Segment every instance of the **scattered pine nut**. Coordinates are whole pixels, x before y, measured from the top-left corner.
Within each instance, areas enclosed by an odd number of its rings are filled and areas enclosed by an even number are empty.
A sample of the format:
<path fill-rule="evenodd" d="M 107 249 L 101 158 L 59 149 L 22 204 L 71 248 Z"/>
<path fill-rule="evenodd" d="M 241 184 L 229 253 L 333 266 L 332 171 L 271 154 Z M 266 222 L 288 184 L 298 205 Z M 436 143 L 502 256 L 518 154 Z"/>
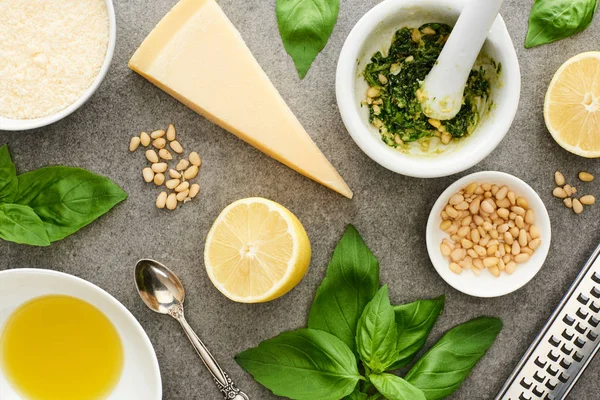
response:
<path fill-rule="evenodd" d="M 129 150 L 130 152 L 134 152 L 139 146 L 141 142 L 141 140 L 139 137 L 135 136 L 131 138 L 129 146 Z"/>
<path fill-rule="evenodd" d="M 182 192 L 189 189 L 190 184 L 188 183 L 190 182 L 182 182 L 176 187 L 174 188 L 175 192 Z"/>
<path fill-rule="evenodd" d="M 178 171 L 182 171 L 187 169 L 189 165 L 189 161 L 185 159 L 183 159 L 179 161 L 179 162 L 176 166 L 176 170 Z"/>
<path fill-rule="evenodd" d="M 165 131 L 163 130 L 157 130 L 153 132 L 150 135 L 151 138 L 154 139 L 162 138 L 165 134 Z"/>
<path fill-rule="evenodd" d="M 573 205 L 572 200 L 571 198 L 566 198 L 563 200 L 563 204 L 568 208 L 572 208 Z"/>
<path fill-rule="evenodd" d="M 585 195 L 581 197 L 580 196 L 579 201 L 584 205 L 591 205 L 595 203 L 595 197 L 592 195 Z"/>
<path fill-rule="evenodd" d="M 180 179 L 170 179 L 172 180 L 168 180 L 165 185 L 166 185 L 167 188 L 172 190 L 176 188 L 180 183 Z"/>
<path fill-rule="evenodd" d="M 163 137 L 156 139 L 152 142 L 153 147 L 154 147 L 157 149 L 164 149 L 166 145 L 166 141 Z"/>
<path fill-rule="evenodd" d="M 189 195 L 190 198 L 195 198 L 198 194 L 200 190 L 200 185 L 195 183 L 191 185 Z"/>
<path fill-rule="evenodd" d="M 179 202 L 182 202 L 188 197 L 189 193 L 189 189 L 187 189 L 183 191 L 176 194 L 176 197 Z"/>
<path fill-rule="evenodd" d="M 184 172 L 183 177 L 186 179 L 192 179 L 196 177 L 199 171 L 198 167 L 194 165 L 193 165 L 190 167 Z"/>
<path fill-rule="evenodd" d="M 140 135 L 141 145 L 145 147 L 146 147 L 151 144 L 151 139 L 147 132 L 141 132 Z"/>
<path fill-rule="evenodd" d="M 580 180 L 586 182 L 590 182 L 594 180 L 594 176 L 591 174 L 585 171 L 580 171 L 582 172 L 579 172 L 578 176 Z"/>
<path fill-rule="evenodd" d="M 153 180 L 155 184 L 155 185 L 160 186 L 164 183 L 165 179 L 165 177 L 163 173 L 156 173 Z"/>
<path fill-rule="evenodd" d="M 156 207 L 160 209 L 164 209 L 166 205 L 167 197 L 168 197 L 167 192 L 163 191 L 158 195 L 156 202 Z"/>
<path fill-rule="evenodd" d="M 159 158 L 157 154 L 154 150 L 151 149 L 146 151 L 145 155 L 148 161 L 149 161 L 152 163 L 157 163 L 159 160 Z"/>
<path fill-rule="evenodd" d="M 173 157 L 169 151 L 167 149 L 163 148 L 164 149 L 160 149 L 158 153 L 159 157 L 163 159 L 164 160 L 168 160 L 168 161 L 173 159 Z"/>
<path fill-rule="evenodd" d="M 571 185 L 567 184 L 563 187 L 563 188 L 568 197 L 572 196 L 573 195 L 573 191 Z"/>
<path fill-rule="evenodd" d="M 583 206 L 581 202 L 577 199 L 573 199 L 573 211 L 577 214 L 581 214 L 583 211 Z"/>
<path fill-rule="evenodd" d="M 143 174 L 144 181 L 148 183 L 153 181 L 155 173 L 154 172 L 151 168 L 147 167 L 142 170 Z"/>
<path fill-rule="evenodd" d="M 554 176 L 556 185 L 560 187 L 564 186 L 565 184 L 565 178 L 563 174 L 559 171 L 556 171 Z"/>
<path fill-rule="evenodd" d="M 166 200 L 166 205 L 167 209 L 172 210 L 174 210 L 177 206 L 178 201 L 175 193 L 170 193 L 172 194 L 169 194 Z"/>
<path fill-rule="evenodd" d="M 169 145 L 172 150 L 179 154 L 182 154 L 184 150 L 180 143 L 176 140 L 174 140 L 169 143 Z"/>
<path fill-rule="evenodd" d="M 189 160 L 191 164 L 196 166 L 199 167 L 201 166 L 201 160 L 199 154 L 196 152 L 191 152 L 189 155 Z"/>
<path fill-rule="evenodd" d="M 166 132 L 166 136 L 167 140 L 172 141 L 174 141 L 176 138 L 176 132 L 175 128 L 173 124 L 169 124 L 169 125 Z"/>
<path fill-rule="evenodd" d="M 151 165 L 152 170 L 156 173 L 163 173 L 167 170 L 168 166 L 167 164 L 163 162 L 158 162 L 160 163 L 155 163 Z"/>
<path fill-rule="evenodd" d="M 564 189 L 560 187 L 556 187 L 553 191 L 553 196 L 563 199 L 568 197 L 567 193 Z"/>
<path fill-rule="evenodd" d="M 169 176 L 174 179 L 179 179 L 181 178 L 181 174 L 177 171 L 173 169 L 170 169 L 169 172 Z"/>

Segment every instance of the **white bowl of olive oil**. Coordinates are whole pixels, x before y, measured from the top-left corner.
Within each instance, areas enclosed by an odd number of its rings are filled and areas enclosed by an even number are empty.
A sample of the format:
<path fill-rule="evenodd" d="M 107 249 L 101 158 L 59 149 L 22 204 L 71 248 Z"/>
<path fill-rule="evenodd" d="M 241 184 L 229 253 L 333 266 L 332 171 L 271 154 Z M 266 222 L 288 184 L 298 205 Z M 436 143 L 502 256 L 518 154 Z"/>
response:
<path fill-rule="evenodd" d="M 378 97 L 369 99 L 367 92 L 372 83 L 368 83 L 363 73 L 377 52 L 381 52 L 384 57 L 388 57 L 395 33 L 402 28 L 422 28 L 425 24 L 436 23 L 453 26 L 467 0 L 385 0 L 363 16 L 350 33 L 341 52 L 336 73 L 336 93 L 338 105 L 343 121 L 352 138 L 367 155 L 385 168 L 407 176 L 430 178 L 452 175 L 474 166 L 494 150 L 509 130 L 517 110 L 520 94 L 520 70 L 514 46 L 501 16 L 497 17 L 490 31 L 474 69 L 482 67 L 488 72 L 490 89 L 485 104 L 481 106 L 478 121 L 464 137 L 443 144 L 444 129 L 436 136 L 413 140 L 408 133 L 411 129 L 388 130 L 386 125 L 383 133 L 375 118 L 372 104 L 365 101 L 376 101 Z M 414 60 L 409 56 L 397 65 L 389 66 L 389 73 L 399 74 L 392 69 L 399 69 L 403 74 L 402 63 Z M 388 100 L 396 104 L 401 104 L 401 100 L 392 96 L 390 88 Z M 384 86 L 388 84 L 385 75 L 382 79 Z M 423 35 L 427 35 L 427 30 L 420 29 Z"/>
<path fill-rule="evenodd" d="M 149 339 L 133 315 L 115 299 L 97 286 L 74 276 L 54 271 L 29 269 L 14 269 L 0 272 L 0 400 L 44 399 L 78 400 L 86 398 L 117 400 L 130 399 L 161 400 L 162 396 L 161 378 L 157 359 Z"/>

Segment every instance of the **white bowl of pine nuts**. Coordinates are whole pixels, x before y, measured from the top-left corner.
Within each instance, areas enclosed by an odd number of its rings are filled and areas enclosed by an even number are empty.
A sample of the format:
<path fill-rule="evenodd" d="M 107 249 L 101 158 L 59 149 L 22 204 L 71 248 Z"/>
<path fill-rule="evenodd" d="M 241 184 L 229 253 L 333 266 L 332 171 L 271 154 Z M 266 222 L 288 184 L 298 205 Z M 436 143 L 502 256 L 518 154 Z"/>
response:
<path fill-rule="evenodd" d="M 527 184 L 515 176 L 495 171 L 484 171 L 465 176 L 448 187 L 438 199 L 432 209 L 428 220 L 426 237 L 429 256 L 438 273 L 450 285 L 461 292 L 478 297 L 497 297 L 513 292 L 528 283 L 542 267 L 549 250 L 551 238 L 550 220 L 545 206 L 538 194 Z"/>

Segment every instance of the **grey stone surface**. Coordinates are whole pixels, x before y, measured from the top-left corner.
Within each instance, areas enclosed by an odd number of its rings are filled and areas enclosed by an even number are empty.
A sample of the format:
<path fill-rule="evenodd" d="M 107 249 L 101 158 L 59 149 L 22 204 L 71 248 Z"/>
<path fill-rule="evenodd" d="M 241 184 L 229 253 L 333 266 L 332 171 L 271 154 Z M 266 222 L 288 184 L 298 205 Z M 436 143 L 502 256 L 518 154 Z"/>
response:
<path fill-rule="evenodd" d="M 502 11 L 518 52 L 523 78 L 521 104 L 511 130 L 497 149 L 479 165 L 457 176 L 427 180 L 404 177 L 385 170 L 362 153 L 347 134 L 335 106 L 334 79 L 337 57 L 345 38 L 357 20 L 375 4 L 376 0 L 343 0 L 339 20 L 329 43 L 304 80 L 298 79 L 291 59 L 285 53 L 277 29 L 273 0 L 220 0 L 221 6 L 240 31 L 251 50 L 302 123 L 354 191 L 354 201 L 346 199 L 288 169 L 200 117 L 128 69 L 127 61 L 139 44 L 176 1 L 116 0 L 118 39 L 113 65 L 96 95 L 74 115 L 52 126 L 31 132 L 0 133 L 0 145 L 7 142 L 20 172 L 55 164 L 79 166 L 110 177 L 129 193 L 129 199 L 105 216 L 74 235 L 47 248 L 30 248 L 0 241 L 0 268 L 47 268 L 75 274 L 106 289 L 133 312 L 147 332 L 158 353 L 166 400 L 221 398 L 175 321 L 147 310 L 135 291 L 131 270 L 139 257 L 153 257 L 166 263 L 180 275 L 187 289 L 187 313 L 190 322 L 225 368 L 252 399 L 276 399 L 236 365 L 232 355 L 286 330 L 302 327 L 306 322 L 308 308 L 334 247 L 348 223 L 354 223 L 381 262 L 381 280 L 390 285 L 391 299 L 396 303 L 447 294 L 447 307 L 432 335 L 432 343 L 445 329 L 482 314 L 500 316 L 506 325 L 497 342 L 452 399 L 476 400 L 492 399 L 600 240 L 600 206 L 591 207 L 579 218 L 551 196 L 553 171 L 561 169 L 572 183 L 580 169 L 600 174 L 597 161 L 580 158 L 561 149 L 551 138 L 544 125 L 542 110 L 544 93 L 554 72 L 567 58 L 584 51 L 595 50 L 600 39 L 600 18 L 583 35 L 527 51 L 523 46 L 531 0 L 505 0 Z M 479 170 L 501 170 L 522 178 L 538 191 L 549 209 L 553 230 L 553 242 L 545 268 L 524 288 L 503 298 L 477 299 L 455 291 L 439 277 L 428 260 L 424 238 L 425 224 L 430 208 L 439 194 L 459 176 Z M 229 301 L 212 286 L 203 269 L 203 240 L 217 214 L 230 202 L 248 196 L 264 196 L 287 206 L 301 219 L 311 239 L 314 253 L 309 273 L 299 286 L 281 299 L 262 305 L 243 305 Z M 154 199 L 159 190 L 141 181 L 142 152 L 128 154 L 127 146 L 130 135 L 164 126 L 175 123 L 185 148 L 198 150 L 205 162 L 199 179 L 203 189 L 199 199 L 172 213 L 155 209 Z M 570 399 L 598 399 L 600 364 L 596 359 L 581 379 Z M 582 190 L 599 196 L 598 183 L 580 185 Z"/>

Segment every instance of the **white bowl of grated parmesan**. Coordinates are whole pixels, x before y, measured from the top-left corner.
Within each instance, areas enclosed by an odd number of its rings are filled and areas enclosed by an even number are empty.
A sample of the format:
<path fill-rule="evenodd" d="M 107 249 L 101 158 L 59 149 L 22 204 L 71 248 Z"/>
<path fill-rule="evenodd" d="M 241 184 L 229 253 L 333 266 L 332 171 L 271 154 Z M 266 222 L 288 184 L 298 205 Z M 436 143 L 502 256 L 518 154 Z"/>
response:
<path fill-rule="evenodd" d="M 116 20 L 112 0 L 27 0 L 2 0 L 0 4 L 0 81 L 0 130 L 17 131 L 38 128 L 51 124 L 68 116 L 84 104 L 96 91 L 106 75 L 112 60 L 116 39 Z"/>

